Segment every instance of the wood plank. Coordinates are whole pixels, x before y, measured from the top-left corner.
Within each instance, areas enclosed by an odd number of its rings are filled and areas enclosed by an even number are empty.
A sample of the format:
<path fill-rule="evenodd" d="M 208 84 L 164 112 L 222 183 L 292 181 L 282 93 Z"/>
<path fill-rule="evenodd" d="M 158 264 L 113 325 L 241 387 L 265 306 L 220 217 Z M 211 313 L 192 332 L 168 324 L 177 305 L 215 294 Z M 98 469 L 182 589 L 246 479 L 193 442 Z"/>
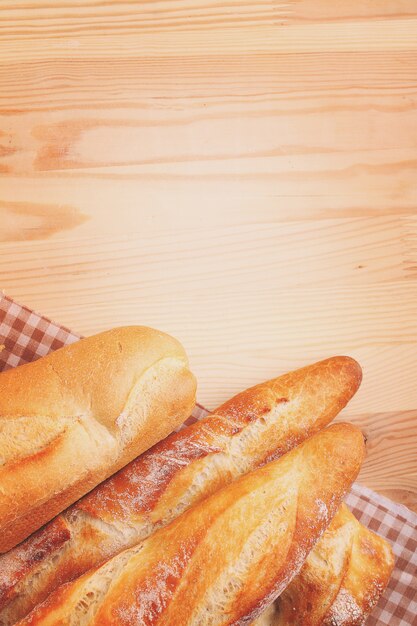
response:
<path fill-rule="evenodd" d="M 416 511 L 415 493 L 414 486 L 417 479 L 417 470 L 415 462 L 415 451 L 417 447 L 417 411 L 396 412 L 392 414 L 385 412 L 353 417 L 348 414 L 348 418 L 360 426 L 367 437 L 367 455 L 359 477 L 358 481 L 389 497 L 399 499 L 408 506 Z"/>
<path fill-rule="evenodd" d="M 385 217 L 286 221 L 226 225 L 220 221 L 213 226 L 206 220 L 202 227 L 200 213 L 170 216 L 169 210 L 146 221 L 131 215 L 130 227 L 134 232 L 129 236 L 109 232 L 114 222 L 114 214 L 99 215 L 77 228 L 78 236 L 68 231 L 68 239 L 52 237 L 48 240 L 3 242 L 0 261 L 3 271 L 2 284 L 10 293 L 86 334 L 113 324 L 144 323 L 165 329 L 182 338 L 191 354 L 201 380 L 200 399 L 211 407 L 217 405 L 231 392 L 305 362 L 344 352 L 357 357 L 371 372 L 370 385 L 354 412 L 412 409 L 417 401 L 415 379 L 416 298 L 410 282 L 415 278 L 415 246 L 410 234 L 417 224 L 412 217 Z M 381 366 L 380 360 L 387 350 L 390 367 Z M 32 224 L 35 233 L 42 231 L 36 220 Z M 42 229 L 48 230 L 47 218 Z M 18 233 L 23 224 L 17 222 Z"/>
<path fill-rule="evenodd" d="M 211 408 L 244 387 L 337 352 L 351 354 L 364 365 L 363 387 L 340 417 L 360 424 L 368 436 L 368 456 L 360 480 L 417 510 L 416 407 L 417 141 L 417 7 L 414 0 L 375 2 L 292 0 L 216 1 L 163 0 L 155 2 L 76 0 L 4 0 L 0 6 L 0 173 L 0 286 L 14 297 L 86 335 L 117 324 L 144 323 L 170 331 L 184 342 L 200 382 L 199 400 Z"/>

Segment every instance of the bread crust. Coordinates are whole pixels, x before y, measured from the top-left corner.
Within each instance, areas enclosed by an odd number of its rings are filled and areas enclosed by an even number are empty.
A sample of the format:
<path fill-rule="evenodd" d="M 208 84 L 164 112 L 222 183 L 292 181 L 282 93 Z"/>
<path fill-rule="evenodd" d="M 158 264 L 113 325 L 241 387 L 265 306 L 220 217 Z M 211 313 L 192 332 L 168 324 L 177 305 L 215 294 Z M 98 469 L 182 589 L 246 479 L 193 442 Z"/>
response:
<path fill-rule="evenodd" d="M 185 352 L 177 340 L 161 332 L 145 327 L 125 327 L 111 330 L 79 341 L 38 360 L 0 374 L 0 553 L 8 550 L 136 456 L 167 435 L 189 415 L 195 400 L 195 379 L 189 370 Z M 22 426 L 22 422 L 30 425 L 29 433 Z"/>
<path fill-rule="evenodd" d="M 298 572 L 312 547 L 326 527 L 360 469 L 364 453 L 364 441 L 360 431 L 349 424 L 336 424 L 315 435 L 283 457 L 245 475 L 190 509 L 166 527 L 159 530 L 135 547 L 121 553 L 102 566 L 61 587 L 19 624 L 24 625 L 118 626 L 167 626 L 175 623 L 185 626 L 210 626 L 243 625 L 256 618 L 271 599 L 280 593 Z"/>
<path fill-rule="evenodd" d="M 185 510 L 241 475 L 262 465 L 266 460 L 279 457 L 328 423 L 348 401 L 358 388 L 361 378 L 360 366 L 350 357 L 333 357 L 256 386 L 239 394 L 218 408 L 215 414 L 162 441 L 99 486 L 61 515 L 61 522 L 68 530 L 69 536 L 59 545 L 53 541 L 54 552 L 39 559 L 37 548 L 38 542 L 48 542 L 50 525 L 52 537 L 57 530 L 53 522 L 0 559 L 0 625 L 8 626 L 24 615 L 61 583 L 74 578 L 126 548 L 145 538 L 162 525 L 166 525 Z"/>
<path fill-rule="evenodd" d="M 308 557 L 300 572 L 271 607 L 266 610 L 251 626 L 339 626 L 362 626 L 388 584 L 394 564 L 392 549 L 386 540 L 370 531 L 359 522 L 344 504 L 342 505 L 329 526 Z"/>

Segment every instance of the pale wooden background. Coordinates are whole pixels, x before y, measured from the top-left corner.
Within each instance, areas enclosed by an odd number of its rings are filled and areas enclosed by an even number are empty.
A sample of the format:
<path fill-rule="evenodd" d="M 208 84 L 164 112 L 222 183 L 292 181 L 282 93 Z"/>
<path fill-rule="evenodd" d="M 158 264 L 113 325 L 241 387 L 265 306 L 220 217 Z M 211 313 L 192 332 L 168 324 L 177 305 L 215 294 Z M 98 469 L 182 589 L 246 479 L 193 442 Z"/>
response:
<path fill-rule="evenodd" d="M 159 327 L 182 339 L 199 379 L 199 400 L 211 408 L 244 387 L 306 363 L 338 353 L 352 354 L 364 366 L 364 385 L 343 415 L 362 425 L 369 438 L 368 458 L 360 480 L 370 486 L 417 509 L 417 359 L 416 355 L 417 273 L 417 5 L 415 0 L 261 1 L 175 0 L 139 2 L 1 0 L 0 7 L 0 222 L 0 286 L 11 296 L 85 335 L 118 324 L 138 323 Z"/>

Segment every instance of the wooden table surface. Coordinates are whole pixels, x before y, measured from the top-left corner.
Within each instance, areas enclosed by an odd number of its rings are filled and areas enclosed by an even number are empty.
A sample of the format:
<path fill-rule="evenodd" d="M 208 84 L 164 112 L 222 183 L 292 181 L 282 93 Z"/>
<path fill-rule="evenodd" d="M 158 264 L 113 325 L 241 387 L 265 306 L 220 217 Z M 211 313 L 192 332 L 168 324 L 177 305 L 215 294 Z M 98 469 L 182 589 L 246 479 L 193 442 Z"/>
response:
<path fill-rule="evenodd" d="M 1 0 L 0 11 L 0 286 L 11 296 L 79 332 L 89 334 L 114 325 L 135 323 L 156 326 L 177 336 L 186 346 L 199 381 L 199 401 L 212 408 L 240 389 L 312 361 L 343 352 L 357 358 L 364 368 L 364 382 L 342 416 L 360 424 L 368 436 L 368 456 L 360 481 L 417 510 L 417 287 L 417 5 L 415 0 L 290 0 L 236 1 L 200 0 L 131 1 L 77 0 Z"/>

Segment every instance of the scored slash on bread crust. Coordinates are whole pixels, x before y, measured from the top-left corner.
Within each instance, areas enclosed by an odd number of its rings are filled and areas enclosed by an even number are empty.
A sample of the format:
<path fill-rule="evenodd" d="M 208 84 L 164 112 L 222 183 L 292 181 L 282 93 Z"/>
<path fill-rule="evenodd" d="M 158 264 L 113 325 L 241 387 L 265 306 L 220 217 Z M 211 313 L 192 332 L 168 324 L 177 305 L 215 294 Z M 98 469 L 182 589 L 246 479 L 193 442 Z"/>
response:
<path fill-rule="evenodd" d="M 187 355 L 177 340 L 161 332 L 145 327 L 127 327 L 114 329 L 69 345 L 38 360 L 0 374 L 0 553 L 8 550 L 136 456 L 163 438 L 186 419 L 194 406 L 196 382 L 188 367 Z"/>
<path fill-rule="evenodd" d="M 169 626 L 175 623 L 185 626 L 220 626 L 244 624 L 258 616 L 265 606 L 284 589 L 301 568 L 307 555 L 332 518 L 359 471 L 364 456 L 364 441 L 360 431 L 349 424 L 336 424 L 318 433 L 283 457 L 243 476 L 190 509 L 166 527 L 162 528 L 136 546 L 121 553 L 97 569 L 92 570 L 77 580 L 60 587 L 19 624 L 23 626 L 49 626 L 69 624 L 73 626 L 133 626 Z"/>
<path fill-rule="evenodd" d="M 360 366 L 349 357 L 333 357 L 256 386 L 239 394 L 217 409 L 216 414 L 170 436 L 103 483 L 56 519 L 9 553 L 0 557 L 0 625 L 7 626 L 23 616 L 60 584 L 77 576 L 153 533 L 159 527 L 167 524 L 191 506 L 241 475 L 286 452 L 331 421 L 357 390 L 361 379 Z"/>
<path fill-rule="evenodd" d="M 388 583 L 394 564 L 392 549 L 386 541 L 363 526 L 343 504 L 329 526 L 307 558 L 300 572 L 278 598 L 251 626 L 339 626 L 362 626 Z"/>

